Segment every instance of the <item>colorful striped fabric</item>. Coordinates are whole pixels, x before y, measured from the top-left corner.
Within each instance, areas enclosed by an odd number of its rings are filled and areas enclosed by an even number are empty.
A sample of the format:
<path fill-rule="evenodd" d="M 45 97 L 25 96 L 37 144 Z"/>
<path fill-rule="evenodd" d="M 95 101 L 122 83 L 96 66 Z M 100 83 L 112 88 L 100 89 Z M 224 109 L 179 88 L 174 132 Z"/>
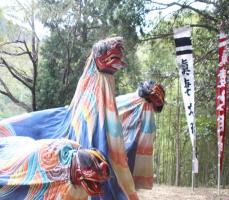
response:
<path fill-rule="evenodd" d="M 135 186 L 137 188 L 151 188 L 153 181 L 152 159 L 153 147 L 153 140 L 155 129 L 154 119 L 152 113 L 153 111 L 152 104 L 148 103 L 144 98 L 139 97 L 138 93 L 134 92 L 126 95 L 122 95 L 116 98 L 116 102 L 120 119 L 121 119 L 123 131 L 125 147 L 127 154 L 129 167 L 134 178 Z M 71 110 L 67 106 L 65 107 L 57 108 L 34 112 L 3 120 L 0 127 L 2 135 L 22 135 L 32 137 L 35 139 L 50 138 L 57 138 L 66 137 L 75 140 L 75 132 L 73 128 L 69 129 L 70 123 L 66 116 L 70 116 Z M 143 165 L 141 164 L 143 160 L 149 164 Z M 66 133 L 63 135 L 58 133 Z M 22 134 L 27 133 L 29 134 Z"/>
<path fill-rule="evenodd" d="M 121 122 L 120 122 L 117 110 L 114 93 L 115 87 L 114 77 L 109 74 L 99 72 L 96 66 L 94 59 L 90 58 L 87 66 L 82 76 L 79 81 L 74 98 L 70 106 L 73 114 L 71 124 L 75 131 L 76 141 L 80 143 L 84 148 L 94 147 L 100 150 L 108 157 L 113 170 L 113 175 L 109 181 L 104 187 L 105 192 L 104 197 L 99 199 L 110 200 L 137 199 L 133 180 L 128 166 L 126 153 L 125 151 L 122 130 Z"/>
<path fill-rule="evenodd" d="M 112 170 L 112 176 L 104 186 L 105 193 L 103 197 L 91 197 L 91 199 L 118 200 L 123 200 L 127 199 L 132 200 L 138 199 L 135 189 L 133 178 L 129 169 L 124 144 L 121 121 L 120 122 L 116 105 L 114 92 L 115 86 L 114 77 L 110 74 L 99 72 L 92 54 L 88 60 L 88 63 L 80 79 L 73 99 L 69 107 L 58 108 L 35 112 L 3 120 L 0 124 L 0 136 L 7 136 L 11 135 L 24 136 L 28 136 L 35 139 L 54 138 L 67 138 L 77 141 L 82 147 L 87 148 L 93 147 L 99 149 L 109 160 Z"/>
<path fill-rule="evenodd" d="M 152 104 L 147 102 L 144 98 L 138 96 L 138 92 L 134 92 L 129 94 L 123 95 L 116 98 L 117 106 L 119 115 L 122 122 L 123 131 L 125 147 L 127 153 L 128 159 L 128 163 L 135 182 L 135 187 L 139 189 L 140 188 L 151 189 L 153 184 L 153 148 L 153 137 L 154 139 L 156 129 L 153 114 L 153 108 Z"/>
<path fill-rule="evenodd" d="M 70 168 L 73 154 L 78 150 L 78 143 L 69 140 L 61 139 L 55 140 L 51 139 L 39 140 L 33 140 L 32 138 L 24 137 L 16 137 L 11 137 L 1 138 L 0 143 L 0 199 L 3 200 L 56 200 L 56 199 L 63 200 L 87 200 L 87 192 L 80 186 L 74 186 L 70 180 Z"/>
<path fill-rule="evenodd" d="M 66 138 L 75 140 L 75 133 L 71 125 L 71 110 L 67 106 L 65 107 L 55 108 L 23 114 L 21 115 L 5 119 L 0 122 L 0 137 L 13 136 L 26 136 L 31 137 L 37 140 L 39 139 L 52 138 Z"/>

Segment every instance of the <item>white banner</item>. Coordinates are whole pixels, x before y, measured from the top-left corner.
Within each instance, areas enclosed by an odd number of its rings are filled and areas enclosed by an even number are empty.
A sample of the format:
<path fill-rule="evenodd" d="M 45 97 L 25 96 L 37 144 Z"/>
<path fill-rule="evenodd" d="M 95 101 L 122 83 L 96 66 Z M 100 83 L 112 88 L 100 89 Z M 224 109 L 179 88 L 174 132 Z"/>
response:
<path fill-rule="evenodd" d="M 183 28 L 175 29 L 174 32 L 174 36 L 176 48 L 176 58 L 179 69 L 179 73 L 181 85 L 181 87 L 183 99 L 186 115 L 191 142 L 195 152 L 196 131 L 195 124 L 195 112 L 194 91 L 194 76 L 193 57 L 192 53 L 191 32 L 191 28 L 187 27 L 181 27 Z M 193 158 L 193 162 L 194 166 L 198 166 L 198 162 L 196 158 L 197 157 Z M 195 167 L 194 172 L 195 173 L 197 173 L 199 167 Z"/>

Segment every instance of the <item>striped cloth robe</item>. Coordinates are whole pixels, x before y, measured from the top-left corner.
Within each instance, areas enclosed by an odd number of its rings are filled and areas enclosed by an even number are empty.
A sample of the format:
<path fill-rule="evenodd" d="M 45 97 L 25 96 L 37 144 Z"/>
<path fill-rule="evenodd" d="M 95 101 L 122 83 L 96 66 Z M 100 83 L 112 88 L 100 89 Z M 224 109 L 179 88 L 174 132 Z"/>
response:
<path fill-rule="evenodd" d="M 87 148 L 93 147 L 99 149 L 109 160 L 112 170 L 112 176 L 108 182 L 104 186 L 105 193 L 103 197 L 90 197 L 91 199 L 118 200 L 133 200 L 138 199 L 135 189 L 134 181 L 128 166 L 127 156 L 125 150 L 121 123 L 119 119 L 118 113 L 115 100 L 115 83 L 113 75 L 99 72 L 95 62 L 91 55 L 87 65 L 81 77 L 77 86 L 76 91 L 71 103 L 68 107 L 55 108 L 41 111 L 34 112 L 6 119 L 0 122 L 0 136 L 8 136 L 12 135 L 23 136 L 28 136 L 35 139 L 54 138 L 64 138 L 77 141 L 82 147 Z"/>
<path fill-rule="evenodd" d="M 119 116 L 122 123 L 124 139 L 125 147 L 127 153 L 128 159 L 128 164 L 134 179 L 135 187 L 139 189 L 142 188 L 147 189 L 151 189 L 153 185 L 153 139 L 155 135 L 156 128 L 153 113 L 153 107 L 151 103 L 149 103 L 143 98 L 138 95 L 138 92 L 135 92 L 124 95 L 118 96 L 116 99 Z"/>

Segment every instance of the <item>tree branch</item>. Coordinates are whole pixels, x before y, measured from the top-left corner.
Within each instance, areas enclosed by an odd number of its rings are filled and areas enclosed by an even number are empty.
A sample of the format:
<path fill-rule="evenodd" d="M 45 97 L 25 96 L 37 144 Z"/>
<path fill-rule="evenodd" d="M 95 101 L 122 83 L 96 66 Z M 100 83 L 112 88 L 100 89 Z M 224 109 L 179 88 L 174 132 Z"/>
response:
<path fill-rule="evenodd" d="M 14 44 L 21 43 L 23 44 L 23 41 L 19 40 L 14 40 L 16 41 L 9 42 L 5 42 L 1 44 L 0 43 L 0 47 L 2 47 L 6 45 Z"/>
<path fill-rule="evenodd" d="M 194 62 L 195 65 L 202 62 L 208 58 L 208 57 L 212 57 L 212 55 L 216 53 L 218 48 L 219 47 L 216 47 L 210 50 L 205 54 L 199 58 L 197 59 L 195 59 L 195 64 Z"/>
<path fill-rule="evenodd" d="M 152 40 L 158 39 L 167 38 L 171 37 L 173 34 L 174 33 L 168 33 L 164 34 L 160 34 L 151 36 L 145 39 L 139 40 L 142 42 Z"/>
<path fill-rule="evenodd" d="M 5 51 L 0 51 L 0 54 L 3 54 L 11 56 L 21 56 L 29 53 L 27 52 L 16 53 L 12 53 Z"/>
<path fill-rule="evenodd" d="M 173 32 L 171 30 L 171 32 L 163 34 L 153 35 L 147 38 L 140 40 L 142 42 L 152 40 L 165 38 L 169 38 L 173 36 Z M 207 28 L 205 29 L 211 30 L 217 33 L 218 33 L 218 29 L 215 28 L 206 24 L 191 24 L 188 26 L 192 27 L 203 28 Z"/>
<path fill-rule="evenodd" d="M 190 24 L 190 27 L 193 27 L 204 28 L 208 29 L 210 31 L 214 31 L 214 32 L 218 33 L 218 29 L 207 24 Z"/>
<path fill-rule="evenodd" d="M 28 77 L 27 77 L 23 79 L 23 75 L 22 75 L 15 69 L 7 63 L 5 59 L 1 57 L 0 60 L 3 62 L 1 63 L 0 64 L 2 64 L 2 66 L 5 66 L 14 78 L 15 78 L 31 90 L 32 90 L 32 86 L 31 86 L 25 81 L 28 80 Z M 31 82 L 30 79 L 29 82 Z"/>
<path fill-rule="evenodd" d="M 24 47 L 25 45 L 26 50 L 28 53 L 30 59 L 33 65 L 33 67 L 37 65 L 37 57 L 34 58 L 32 55 L 32 53 L 30 52 L 26 42 L 24 41 L 23 40 Z"/>
<path fill-rule="evenodd" d="M 5 90 L 6 91 L 4 91 L 0 89 L 0 94 L 4 95 L 8 97 L 10 99 L 17 105 L 23 108 L 27 111 L 29 111 L 27 112 L 31 111 L 31 109 L 28 105 L 23 102 L 22 102 L 19 100 L 14 96 L 12 94 L 9 89 L 1 78 L 0 79 L 0 83 L 3 87 Z"/>
<path fill-rule="evenodd" d="M 161 8 L 160 7 L 157 9 L 166 9 L 173 6 L 178 6 L 182 8 L 180 9 L 188 9 L 193 11 L 204 17 L 209 19 L 215 22 L 217 22 L 217 19 L 212 16 L 208 14 L 204 11 L 202 11 L 193 7 L 189 5 L 184 3 L 185 4 L 182 4 L 178 2 L 174 2 L 166 4 L 167 3 L 163 3 L 152 1 L 151 2 L 151 3 L 156 4 L 160 6 L 165 6 Z"/>
<path fill-rule="evenodd" d="M 217 3 L 213 2 L 214 1 L 204 0 L 197 0 L 197 1 L 202 3 L 211 4 L 215 6 L 217 6 Z"/>

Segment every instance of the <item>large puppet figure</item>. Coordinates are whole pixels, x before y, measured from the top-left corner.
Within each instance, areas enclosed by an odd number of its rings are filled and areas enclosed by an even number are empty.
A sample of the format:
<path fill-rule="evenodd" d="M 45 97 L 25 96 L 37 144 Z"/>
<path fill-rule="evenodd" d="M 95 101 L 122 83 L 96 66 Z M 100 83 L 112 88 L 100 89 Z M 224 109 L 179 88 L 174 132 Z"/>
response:
<path fill-rule="evenodd" d="M 101 184 L 109 178 L 109 165 L 101 153 L 93 149 L 80 149 L 78 144 L 74 141 L 63 139 L 53 139 L 35 140 L 28 137 L 13 136 L 11 137 L 5 137 L 0 139 L 0 200 L 41 200 L 86 200 L 89 195 L 102 195 Z"/>
<path fill-rule="evenodd" d="M 115 99 L 115 83 L 113 74 L 119 69 L 125 66 L 121 59 L 123 57 L 122 48 L 123 42 L 121 38 L 112 38 L 110 39 L 103 40 L 93 45 L 93 53 L 89 59 L 85 70 L 79 81 L 74 98 L 70 107 L 73 111 L 72 120 L 72 126 L 75 131 L 76 140 L 85 148 L 94 147 L 100 150 L 107 156 L 112 167 L 111 177 L 108 182 L 104 187 L 104 197 L 99 199 L 110 200 L 138 199 L 135 189 L 133 180 L 128 166 L 127 157 L 124 146 L 123 136 L 121 123 L 118 114 Z"/>
<path fill-rule="evenodd" d="M 66 138 L 77 141 L 82 147 L 87 148 L 93 147 L 100 150 L 108 159 L 111 166 L 111 178 L 104 185 L 104 195 L 99 199 L 110 200 L 133 200 L 138 199 L 135 189 L 133 179 L 128 166 L 127 157 L 124 146 L 122 127 L 118 114 L 115 99 L 115 84 L 113 74 L 126 64 L 122 61 L 123 40 L 120 36 L 114 38 L 110 38 L 100 41 L 94 45 L 86 66 L 77 86 L 74 97 L 69 107 L 58 108 L 35 112 L 3 120 L 0 125 L 0 136 L 7 136 L 13 135 L 22 136 L 28 136 L 35 139 L 54 138 Z"/>
<path fill-rule="evenodd" d="M 151 81 L 145 81 L 140 83 L 137 92 L 131 93 L 124 95 L 118 96 L 116 99 L 118 111 L 122 123 L 124 139 L 125 147 L 127 154 L 129 167 L 133 176 L 136 188 L 140 188 L 151 189 L 153 184 L 153 164 L 152 166 L 153 158 L 153 139 L 155 135 L 156 128 L 154 119 L 153 112 L 161 112 L 164 104 L 165 93 L 163 87 L 158 83 Z"/>

